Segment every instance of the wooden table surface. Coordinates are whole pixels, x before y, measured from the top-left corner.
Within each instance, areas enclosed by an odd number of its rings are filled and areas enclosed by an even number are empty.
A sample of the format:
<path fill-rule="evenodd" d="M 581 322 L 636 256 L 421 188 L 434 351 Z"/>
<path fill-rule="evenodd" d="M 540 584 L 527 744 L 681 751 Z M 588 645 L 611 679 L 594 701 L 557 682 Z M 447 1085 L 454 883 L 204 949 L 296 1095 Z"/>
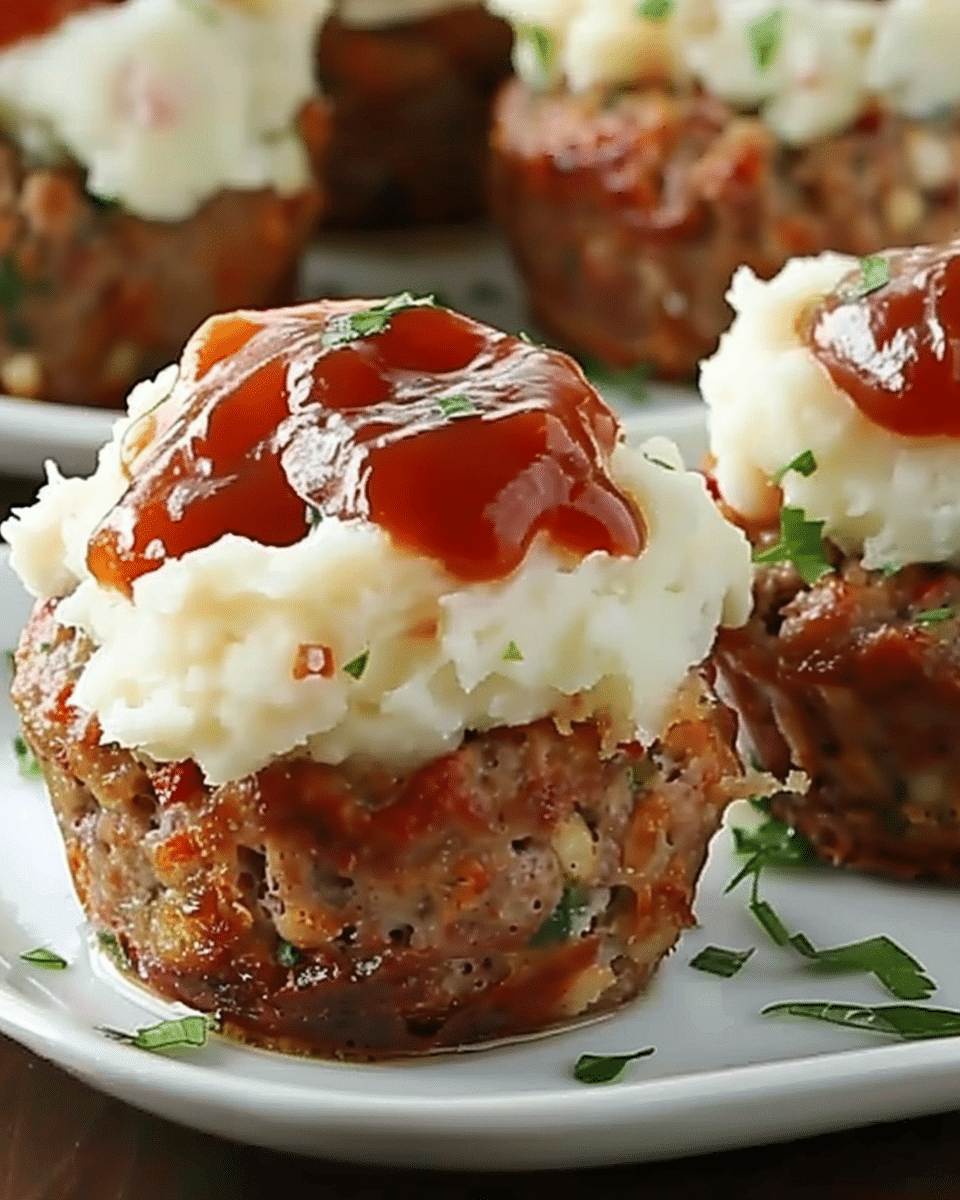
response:
<path fill-rule="evenodd" d="M 696 1197 L 776 1200 L 779 1196 L 841 1200 L 933 1200 L 960 1196 L 960 1112 L 900 1122 L 812 1139 L 670 1162 L 532 1175 L 370 1170 L 243 1147 L 173 1125 L 103 1096 L 6 1039 L 0 1038 L 0 1200 L 257 1200 L 323 1198 L 334 1200 L 384 1200 L 395 1195 L 417 1200 L 526 1200 L 532 1188 L 561 1200 L 642 1200 L 654 1196 L 677 1200 Z M 36 485 L 0 476 L 0 518 L 15 504 L 28 504 Z"/>

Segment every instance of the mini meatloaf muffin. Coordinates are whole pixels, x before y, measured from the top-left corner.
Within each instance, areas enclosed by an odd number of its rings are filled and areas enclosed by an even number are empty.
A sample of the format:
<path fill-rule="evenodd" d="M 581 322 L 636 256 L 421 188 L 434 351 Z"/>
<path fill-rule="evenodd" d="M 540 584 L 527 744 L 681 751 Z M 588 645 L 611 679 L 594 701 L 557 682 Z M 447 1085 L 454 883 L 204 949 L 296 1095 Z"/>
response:
<path fill-rule="evenodd" d="M 792 262 L 770 283 L 761 283 L 745 268 L 735 278 L 730 297 L 737 319 L 702 373 L 718 494 L 751 532 L 755 545 L 754 613 L 746 626 L 720 634 L 716 655 L 720 672 L 763 765 L 784 779 L 793 766 L 810 777 L 807 795 L 774 797 L 774 812 L 803 831 L 826 860 L 901 876 L 960 880 L 960 440 L 960 241 L 943 246 L 893 251 L 858 261 L 834 255 Z"/>
<path fill-rule="evenodd" d="M 791 257 L 832 249 L 863 256 L 885 246 L 944 240 L 960 228 L 960 72 L 960 5 L 924 0 L 794 0 L 776 4 L 719 0 L 611 4 L 608 0 L 491 0 L 491 7 L 518 22 L 518 78 L 499 97 L 493 136 L 493 198 L 529 293 L 533 316 L 548 335 L 613 367 L 642 363 L 664 377 L 689 378 L 731 320 L 724 296 L 734 269 L 743 263 L 768 278 Z"/>
<path fill-rule="evenodd" d="M 637 994 L 691 918 L 695 883 L 726 802 L 743 791 L 732 713 L 713 696 L 708 655 L 719 623 L 744 621 L 749 609 L 749 547 L 663 438 L 633 448 L 572 360 L 405 295 L 388 301 L 331 303 L 212 319 L 193 338 L 180 365 L 138 388 L 90 480 L 52 478 L 35 505 L 5 524 L 15 567 L 39 600 L 17 653 L 13 698 L 49 785 L 78 894 L 94 928 L 120 944 L 135 975 L 154 991 L 216 1014 L 227 1033 L 271 1047 L 343 1057 L 406 1055 L 541 1031 L 614 1008 Z"/>
<path fill-rule="evenodd" d="M 295 6 L 274 0 L 253 5 L 236 0 L 126 0 L 114 4 L 84 0 L 46 0 L 5 6 L 0 29 L 0 390 L 18 396 L 92 405 L 119 405 L 132 385 L 176 358 L 200 320 L 226 308 L 280 303 L 292 299 L 296 262 L 320 212 L 320 195 L 309 164 L 325 143 L 326 111 L 315 91 L 312 46 L 328 0 L 303 0 Z"/>
<path fill-rule="evenodd" d="M 331 102 L 331 137 L 318 166 L 326 198 L 325 223 L 343 228 L 404 226 L 470 220 L 487 212 L 487 162 L 492 103 L 496 89 L 509 75 L 512 37 L 509 24 L 487 12 L 477 0 L 341 0 L 323 30 L 319 51 L 319 79 Z"/>

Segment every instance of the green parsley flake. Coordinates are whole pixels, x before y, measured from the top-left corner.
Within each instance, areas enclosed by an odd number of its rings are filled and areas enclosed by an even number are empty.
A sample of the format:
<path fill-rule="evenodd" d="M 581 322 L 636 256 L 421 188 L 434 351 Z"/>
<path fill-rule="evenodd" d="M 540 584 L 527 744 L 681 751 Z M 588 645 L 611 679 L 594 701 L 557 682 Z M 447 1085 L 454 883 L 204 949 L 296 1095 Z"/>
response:
<path fill-rule="evenodd" d="M 343 670 L 353 678 L 357 680 L 361 679 L 367 668 L 370 651 L 366 650 L 344 665 Z"/>
<path fill-rule="evenodd" d="M 862 298 L 881 288 L 888 283 L 890 276 L 890 269 L 889 260 L 882 255 L 874 255 L 861 258 L 859 265 L 860 273 L 859 277 L 845 294 L 843 298 L 851 300 Z"/>
<path fill-rule="evenodd" d="M 308 503 L 305 507 L 305 519 L 309 529 L 313 529 L 323 522 L 323 512 L 318 506 Z"/>
<path fill-rule="evenodd" d="M 781 43 L 784 19 L 784 8 L 777 7 L 752 21 L 748 28 L 748 35 L 752 52 L 757 68 L 761 71 L 767 71 L 777 56 Z"/>
<path fill-rule="evenodd" d="M 300 960 L 301 955 L 297 947 L 285 940 L 281 940 L 277 948 L 276 956 L 279 964 L 287 968 L 292 968 L 296 966 Z"/>
<path fill-rule="evenodd" d="M 808 449 L 802 452 L 771 476 L 771 482 L 778 486 L 790 471 L 794 471 L 807 478 L 814 473 L 817 468 L 817 463 L 813 452 Z"/>
<path fill-rule="evenodd" d="M 20 775 L 26 779 L 40 779 L 42 774 L 40 766 L 32 750 L 21 735 L 16 735 L 13 740 L 13 747 Z"/>
<path fill-rule="evenodd" d="M 609 367 L 590 357 L 581 355 L 580 361 L 584 371 L 590 380 L 599 390 L 619 393 L 625 398 L 635 403 L 646 403 L 650 398 L 649 384 L 651 371 L 647 365 L 641 364 L 631 368 L 618 369 Z"/>
<path fill-rule="evenodd" d="M 649 1047 L 623 1055 L 602 1055 L 584 1054 L 579 1057 L 573 1069 L 574 1078 L 581 1083 L 591 1085 L 616 1082 L 622 1075 L 626 1066 L 632 1061 L 650 1056 L 654 1053 L 654 1047 Z"/>
<path fill-rule="evenodd" d="M 688 964 L 695 969 L 725 978 L 729 978 L 738 973 L 755 951 L 754 946 L 744 951 L 738 951 L 710 945 L 700 952 Z"/>
<path fill-rule="evenodd" d="M 15 670 L 15 656 L 13 650 L 8 649 L 3 651 L 3 657 L 11 676 Z"/>
<path fill-rule="evenodd" d="M 917 624 L 926 625 L 937 624 L 955 618 L 958 613 L 957 605 L 947 605 L 938 608 L 922 611 L 915 614 L 913 619 Z"/>
<path fill-rule="evenodd" d="M 511 640 L 503 654 L 503 661 L 510 662 L 519 662 L 523 661 L 523 655 L 514 641 Z"/>
<path fill-rule="evenodd" d="M 804 509 L 786 506 L 780 512 L 780 541 L 768 549 L 754 552 L 753 561 L 758 564 L 790 562 L 809 586 L 833 569 L 827 558 L 822 533 L 825 521 L 807 521 Z"/>
<path fill-rule="evenodd" d="M 636 9 L 636 15 L 654 21 L 663 21 L 672 15 L 675 5 L 675 0 L 641 0 Z"/>
<path fill-rule="evenodd" d="M 101 1026 L 99 1030 L 111 1039 L 145 1050 L 154 1051 L 183 1046 L 200 1047 L 205 1046 L 212 1024 L 209 1017 L 198 1015 L 193 1015 L 162 1022 L 155 1025 L 138 1029 L 133 1034 Z"/>
<path fill-rule="evenodd" d="M 535 55 L 540 72 L 544 76 L 551 75 L 556 49 L 556 39 L 548 30 L 538 25 L 522 24 L 515 29 L 518 39 L 530 45 Z"/>
<path fill-rule="evenodd" d="M 874 1006 L 829 1002 L 810 1002 L 793 1001 L 769 1005 L 761 1011 L 761 1015 L 784 1015 L 795 1016 L 881 1034 L 907 1041 L 960 1036 L 960 1012 L 915 1005 L 884 1005 Z"/>
<path fill-rule="evenodd" d="M 418 307 L 433 306 L 435 302 L 432 296 L 416 298 L 407 292 L 356 312 L 339 314 L 329 320 L 323 335 L 323 345 L 329 349 L 341 347 L 359 339 L 369 337 L 383 332 L 388 328 L 394 316 L 399 312 Z"/>
<path fill-rule="evenodd" d="M 652 455 L 644 454 L 645 458 L 652 463 L 659 466 L 664 469 L 672 471 L 676 470 L 674 465 L 664 460 Z"/>
<path fill-rule="evenodd" d="M 458 394 L 439 398 L 436 402 L 444 416 L 451 419 L 462 416 L 475 415 L 479 411 L 474 403 L 466 395 Z"/>
<path fill-rule="evenodd" d="M 22 960 L 44 969 L 53 970 L 64 970 L 70 965 L 64 958 L 55 952 L 45 947 L 40 947 L 19 955 Z"/>
<path fill-rule="evenodd" d="M 584 911 L 585 903 L 584 897 L 578 888 L 572 885 L 566 885 L 563 890 L 558 904 L 530 939 L 528 945 L 536 949 L 557 945 L 565 942 L 572 936 L 574 919 Z"/>
<path fill-rule="evenodd" d="M 99 930 L 96 934 L 98 945 L 103 952 L 108 955 L 117 967 L 123 970 L 131 969 L 132 964 L 126 951 L 113 932 L 106 930 Z"/>

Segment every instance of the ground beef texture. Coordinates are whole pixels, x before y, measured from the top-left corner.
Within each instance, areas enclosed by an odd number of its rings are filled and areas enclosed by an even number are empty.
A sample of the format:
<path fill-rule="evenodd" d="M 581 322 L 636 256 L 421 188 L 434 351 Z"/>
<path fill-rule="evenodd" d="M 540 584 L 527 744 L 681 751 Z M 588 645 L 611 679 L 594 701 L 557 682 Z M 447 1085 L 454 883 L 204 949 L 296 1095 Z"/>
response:
<path fill-rule="evenodd" d="M 73 685 L 92 648 L 82 636 L 56 622 L 56 601 L 38 604 L 16 654 L 13 700 L 46 780 L 79 899 L 94 930 L 119 948 L 132 975 L 154 992 L 216 1015 L 226 1035 L 290 1052 L 359 1059 L 409 1055 L 531 1034 L 614 1009 L 637 994 L 692 919 L 692 900 L 709 842 L 728 801 L 744 791 L 735 748 L 735 719 L 698 673 L 690 676 L 663 737 L 645 750 L 635 743 L 605 756 L 597 727 L 583 723 L 562 734 L 549 720 L 468 736 L 458 749 L 404 776 L 360 764 L 323 765 L 294 751 L 239 782 L 209 788 L 192 762 L 158 764 L 115 745 L 100 745 L 96 721 L 72 705 Z"/>

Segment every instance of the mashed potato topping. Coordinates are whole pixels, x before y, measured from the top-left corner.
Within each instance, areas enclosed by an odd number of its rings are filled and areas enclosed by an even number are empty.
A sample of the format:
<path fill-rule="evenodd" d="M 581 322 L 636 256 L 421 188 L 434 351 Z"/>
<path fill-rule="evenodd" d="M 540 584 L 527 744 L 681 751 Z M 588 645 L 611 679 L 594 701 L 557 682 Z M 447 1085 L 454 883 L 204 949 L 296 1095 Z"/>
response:
<path fill-rule="evenodd" d="M 512 19 L 520 30 L 514 57 L 518 71 L 532 87 L 549 86 L 564 79 L 574 90 L 660 78 L 670 80 L 692 78 L 711 93 L 747 110 L 757 109 L 782 140 L 798 144 L 842 130 L 874 97 L 887 108 L 915 117 L 928 117 L 960 101 L 960 77 L 954 67 L 960 48 L 960 4 L 948 0 L 730 0 L 487 0 L 491 9 Z"/>
<path fill-rule="evenodd" d="M 709 407 L 708 423 L 717 481 L 725 501 L 749 519 L 771 519 L 779 505 L 780 495 L 767 480 L 804 450 L 812 450 L 818 467 L 808 478 L 790 470 L 782 480 L 783 503 L 804 508 L 809 519 L 825 521 L 824 534 L 848 553 L 861 554 L 868 569 L 920 562 L 960 562 L 960 505 L 956 485 L 960 472 L 960 448 L 955 438 L 902 436 L 875 425 L 839 390 L 798 334 L 798 318 L 858 263 L 856 259 L 827 253 L 817 258 L 793 260 L 770 282 L 762 282 L 744 267 L 736 274 L 728 297 L 738 316 L 714 356 L 702 364 L 701 389 Z"/>
<path fill-rule="evenodd" d="M 116 201 L 135 214 L 152 219 L 175 220 L 190 216 L 204 201 L 221 189 L 273 187 L 284 195 L 304 188 L 310 176 L 306 153 L 295 127 L 299 111 L 314 91 L 313 40 L 333 0 L 126 0 L 124 4 L 93 8 L 70 17 L 45 36 L 28 39 L 0 52 L 0 106 L 19 141 L 46 156 L 65 151 L 88 169 L 87 187 L 94 196 Z"/>
<path fill-rule="evenodd" d="M 168 393 L 173 378 L 166 373 L 131 394 L 131 416 L 119 422 L 90 479 L 62 479 L 53 467 L 37 504 L 4 523 L 14 567 L 35 596 L 65 595 L 57 619 L 83 629 L 98 647 L 77 685 L 76 701 L 98 715 L 105 737 L 162 759 L 195 758 L 212 783 L 238 778 L 297 745 L 326 763 L 360 755 L 404 769 L 457 746 L 465 731 L 552 717 L 561 725 L 595 716 L 606 728 L 609 742 L 654 738 L 687 671 L 707 655 L 719 623 L 742 624 L 749 609 L 749 553 L 743 536 L 720 517 L 700 476 L 684 470 L 675 448 L 663 439 L 616 447 L 610 467 L 616 483 L 635 498 L 645 517 L 649 543 L 637 559 L 596 552 L 573 564 L 540 539 L 516 571 L 493 583 L 463 584 L 435 562 L 398 549 L 380 528 L 364 520 L 324 519 L 297 545 L 270 548 L 232 535 L 164 564 L 134 582 L 132 600 L 99 585 L 87 570 L 83 553 L 91 531 L 126 488 L 119 457 L 129 423 Z M 311 657 L 331 670 L 298 671 Z"/>

